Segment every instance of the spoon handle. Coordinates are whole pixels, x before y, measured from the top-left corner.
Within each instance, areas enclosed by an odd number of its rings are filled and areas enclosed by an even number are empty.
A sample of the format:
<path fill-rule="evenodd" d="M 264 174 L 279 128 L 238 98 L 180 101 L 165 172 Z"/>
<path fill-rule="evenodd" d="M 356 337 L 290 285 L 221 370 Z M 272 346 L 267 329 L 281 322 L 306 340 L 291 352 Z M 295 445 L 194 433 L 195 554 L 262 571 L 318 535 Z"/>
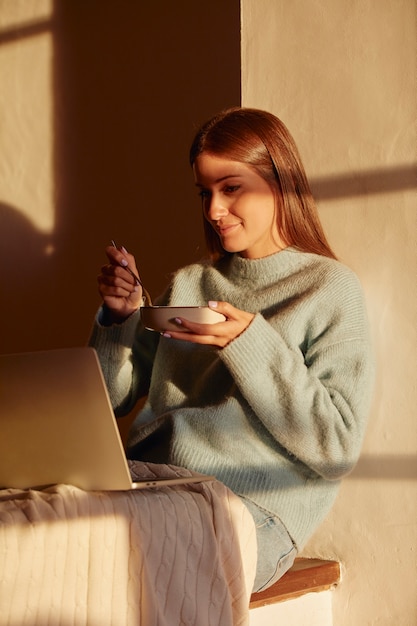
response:
<path fill-rule="evenodd" d="M 146 307 L 147 306 L 152 306 L 152 301 L 151 297 L 149 293 L 138 276 L 133 272 L 129 266 L 123 266 L 131 275 L 135 280 L 137 284 L 141 286 L 143 293 Z M 114 240 L 111 240 L 111 245 L 117 249 L 119 249 L 118 248 Z"/>

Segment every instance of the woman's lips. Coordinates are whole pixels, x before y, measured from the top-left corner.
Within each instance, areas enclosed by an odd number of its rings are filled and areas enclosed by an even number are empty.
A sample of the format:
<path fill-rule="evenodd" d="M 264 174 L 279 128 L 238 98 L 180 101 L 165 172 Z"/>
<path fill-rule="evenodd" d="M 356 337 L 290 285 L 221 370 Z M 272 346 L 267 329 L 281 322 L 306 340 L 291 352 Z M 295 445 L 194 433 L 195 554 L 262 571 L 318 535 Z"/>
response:
<path fill-rule="evenodd" d="M 240 223 L 234 223 L 232 224 L 217 226 L 217 230 L 220 235 L 223 236 L 228 234 L 235 230 L 239 225 L 240 227 Z"/>

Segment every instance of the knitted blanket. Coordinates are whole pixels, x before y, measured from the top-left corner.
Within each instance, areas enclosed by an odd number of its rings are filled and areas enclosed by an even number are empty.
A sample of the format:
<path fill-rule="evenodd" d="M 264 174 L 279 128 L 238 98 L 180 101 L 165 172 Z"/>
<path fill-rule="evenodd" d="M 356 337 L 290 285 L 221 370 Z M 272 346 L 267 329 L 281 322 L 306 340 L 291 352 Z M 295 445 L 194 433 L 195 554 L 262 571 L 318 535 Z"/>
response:
<path fill-rule="evenodd" d="M 69 485 L 56 485 L 41 491 L 12 489 L 0 490 L 0 626 L 65 626 L 70 625 L 111 626 L 210 626 L 247 625 L 249 621 L 248 605 L 256 568 L 256 540 L 253 520 L 240 499 L 218 481 L 123 492 L 86 492 Z M 168 476 L 186 471 L 170 466 L 138 463 L 141 477 Z M 135 462 L 131 469 L 135 480 Z"/>

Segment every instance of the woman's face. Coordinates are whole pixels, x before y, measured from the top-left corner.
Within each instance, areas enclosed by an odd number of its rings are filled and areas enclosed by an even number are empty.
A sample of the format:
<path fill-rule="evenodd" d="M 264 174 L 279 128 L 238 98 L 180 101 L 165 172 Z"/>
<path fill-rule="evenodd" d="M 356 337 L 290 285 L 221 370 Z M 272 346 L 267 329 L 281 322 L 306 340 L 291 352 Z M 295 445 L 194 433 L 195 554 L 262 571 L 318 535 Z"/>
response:
<path fill-rule="evenodd" d="M 196 185 L 200 190 L 205 217 L 219 236 L 222 246 L 226 251 L 239 253 L 244 257 L 250 259 L 260 258 L 274 253 L 286 247 L 279 237 L 276 218 L 277 199 L 269 184 L 251 167 L 243 163 L 204 152 L 195 159 L 194 170 Z"/>

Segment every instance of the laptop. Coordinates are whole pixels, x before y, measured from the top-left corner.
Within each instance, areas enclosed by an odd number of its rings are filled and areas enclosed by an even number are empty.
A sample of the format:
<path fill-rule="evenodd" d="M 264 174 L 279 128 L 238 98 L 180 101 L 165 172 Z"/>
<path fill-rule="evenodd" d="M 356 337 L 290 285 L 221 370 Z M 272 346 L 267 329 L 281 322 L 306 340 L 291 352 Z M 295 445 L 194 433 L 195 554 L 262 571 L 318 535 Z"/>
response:
<path fill-rule="evenodd" d="M 89 347 L 82 347 L 4 355 L 0 355 L 0 488 L 39 488 L 58 483 L 71 484 L 85 490 L 120 490 L 139 489 L 213 480 L 213 476 L 197 475 L 186 477 L 148 478 L 132 481 L 122 442 L 97 355 L 94 349 Z"/>

